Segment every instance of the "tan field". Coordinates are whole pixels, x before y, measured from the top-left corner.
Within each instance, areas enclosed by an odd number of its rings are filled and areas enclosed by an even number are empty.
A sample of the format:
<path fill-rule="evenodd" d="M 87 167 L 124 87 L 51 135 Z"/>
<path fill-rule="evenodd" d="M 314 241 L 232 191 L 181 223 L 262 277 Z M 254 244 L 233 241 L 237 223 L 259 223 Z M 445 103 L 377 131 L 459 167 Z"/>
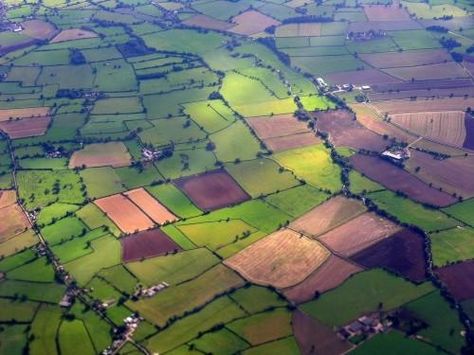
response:
<path fill-rule="evenodd" d="M 10 109 L 6 109 L 0 110 L 0 122 L 18 119 L 49 116 L 49 107 L 36 107 L 34 108 L 30 108 Z"/>
<path fill-rule="evenodd" d="M 348 199 L 342 196 L 336 196 L 311 210 L 290 224 L 289 228 L 309 236 L 316 237 L 348 221 L 365 212 L 366 210 L 362 203 L 358 200 Z"/>
<path fill-rule="evenodd" d="M 238 272 L 244 277 L 250 281 L 262 285 L 271 285 L 275 287 L 282 288 L 290 287 L 304 280 L 308 275 L 319 267 L 330 256 L 329 251 L 317 242 L 288 229 L 283 229 L 272 234 L 258 241 L 225 261 L 224 263 Z"/>
<path fill-rule="evenodd" d="M 28 229 L 29 225 L 28 221 L 25 215 L 20 207 L 16 203 L 9 206 L 0 209 L 0 242 L 3 242 L 12 238 L 19 234 L 24 232 Z"/>
<path fill-rule="evenodd" d="M 262 32 L 268 27 L 274 25 L 276 26 L 280 24 L 280 22 L 255 10 L 250 10 L 234 17 L 233 22 L 238 24 L 228 30 L 235 33 L 246 35 L 249 35 Z"/>
<path fill-rule="evenodd" d="M 108 217 L 112 219 L 121 230 L 126 233 L 132 233 L 152 228 L 154 224 L 138 207 L 127 198 L 120 194 L 107 197 L 95 201 L 95 203 Z"/>
<path fill-rule="evenodd" d="M 7 207 L 16 203 L 16 194 L 14 190 L 2 190 L 4 191 L 0 191 L 0 209 Z"/>
<path fill-rule="evenodd" d="M 143 211 L 155 222 L 159 224 L 163 224 L 166 222 L 172 222 L 179 219 L 164 206 L 152 197 L 147 191 L 142 188 L 137 188 L 139 189 L 132 190 L 125 193 L 125 195 Z"/>
<path fill-rule="evenodd" d="M 56 43 L 74 40 L 92 38 L 98 37 L 98 36 L 95 32 L 75 28 L 77 29 L 67 29 L 62 31 L 51 40 L 51 43 Z"/>
<path fill-rule="evenodd" d="M 374 244 L 380 240 L 389 237 L 402 228 L 388 220 L 382 218 L 373 213 L 367 212 L 336 228 L 324 234 L 318 238 L 322 243 L 336 253 L 346 256 L 352 255 Z"/>
<path fill-rule="evenodd" d="M 49 38 L 53 37 L 57 30 L 55 26 L 51 23 L 39 20 L 29 20 L 22 23 L 23 30 L 21 33 L 26 35 L 29 37 L 42 40 L 51 39 Z"/>
<path fill-rule="evenodd" d="M 465 113 L 461 111 L 450 111 L 446 112 L 426 112 L 399 114 L 390 115 L 391 123 L 407 130 L 413 133 L 435 141 L 457 147 L 462 147 L 466 138 L 465 117 Z"/>
<path fill-rule="evenodd" d="M 464 111 L 469 107 L 474 107 L 474 98 L 454 97 L 453 98 L 431 99 L 419 99 L 414 101 L 406 100 L 394 100 L 378 102 L 373 105 L 382 113 L 394 114 L 403 113 L 411 113 L 431 111 L 431 112 L 440 111 Z"/>
<path fill-rule="evenodd" d="M 121 167 L 130 165 L 131 157 L 125 145 L 121 142 L 111 142 L 107 143 L 92 144 L 85 146 L 82 150 L 74 152 L 69 163 L 69 168 L 73 168 L 85 166 L 88 167 L 101 167 L 106 166 L 117 167 Z"/>

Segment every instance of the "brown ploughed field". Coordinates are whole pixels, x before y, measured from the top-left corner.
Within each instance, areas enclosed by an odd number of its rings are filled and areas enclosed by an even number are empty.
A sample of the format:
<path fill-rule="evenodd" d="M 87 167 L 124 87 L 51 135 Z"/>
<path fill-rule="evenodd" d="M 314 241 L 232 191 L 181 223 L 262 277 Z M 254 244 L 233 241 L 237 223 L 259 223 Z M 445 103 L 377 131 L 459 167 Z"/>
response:
<path fill-rule="evenodd" d="M 159 224 L 163 224 L 166 222 L 173 222 L 177 220 L 177 217 L 172 213 L 164 206 L 150 195 L 147 191 L 142 188 L 137 189 L 133 190 L 123 193 L 155 222 Z"/>
<path fill-rule="evenodd" d="M 351 259 L 364 267 L 371 268 L 383 267 L 392 271 L 398 273 L 415 282 L 421 282 L 426 278 L 424 248 L 423 236 L 418 233 L 407 229 L 403 229 L 392 236 L 381 241 L 371 246 L 352 256 Z"/>
<path fill-rule="evenodd" d="M 233 24 L 223 21 L 204 15 L 199 14 L 183 21 L 183 24 L 193 27 L 198 27 L 210 29 L 223 31 L 233 27 Z"/>
<path fill-rule="evenodd" d="M 196 206 L 205 211 L 209 211 L 240 203 L 249 199 L 249 196 L 225 170 L 216 170 L 204 173 L 193 176 L 181 178 L 174 181 L 174 184 L 188 196 Z"/>
<path fill-rule="evenodd" d="M 288 229 L 282 229 L 260 240 L 228 259 L 224 262 L 227 266 L 231 267 L 249 281 L 262 285 L 270 285 L 280 288 L 290 287 L 302 281 L 322 264 L 329 257 L 329 252 L 319 243 Z"/>
<path fill-rule="evenodd" d="M 474 261 L 471 260 L 444 267 L 436 270 L 435 271 L 436 274 L 447 287 L 449 291 L 457 301 L 463 301 L 474 297 Z"/>
<path fill-rule="evenodd" d="M 41 116 L 43 117 L 26 118 L 17 120 L 7 121 L 0 121 L 0 130 L 4 132 L 12 139 L 25 138 L 27 137 L 40 136 L 46 133 L 51 119 L 49 116 Z"/>
<path fill-rule="evenodd" d="M 399 191 L 407 195 L 409 198 L 419 202 L 435 206 L 444 207 L 454 203 L 458 200 L 451 195 L 434 188 L 430 187 L 418 178 L 399 167 L 378 157 L 356 154 L 350 158 L 351 163 L 353 164 L 354 168 L 369 178 L 375 181 L 393 191 Z"/>
<path fill-rule="evenodd" d="M 133 235 L 122 238 L 121 242 L 123 250 L 123 262 L 129 262 L 139 260 L 145 258 L 163 255 L 180 251 L 180 247 L 163 232 L 159 229 L 154 229 L 152 230 L 143 231 Z"/>
<path fill-rule="evenodd" d="M 334 197 L 311 210 L 291 223 L 289 228 L 309 236 L 316 237 L 324 233 L 333 228 L 345 223 L 366 211 L 366 209 L 360 201 L 353 199 L 349 199 L 340 195 L 335 197 Z"/>
<path fill-rule="evenodd" d="M 291 114 L 282 114 L 284 115 L 266 116 L 247 118 L 247 121 L 257 135 L 265 144 L 268 148 L 274 152 L 276 152 L 313 145 L 321 143 L 321 140 L 307 127 L 307 123 L 299 120 Z"/>
<path fill-rule="evenodd" d="M 7 109 L 0 109 L 0 122 L 7 121 L 14 121 L 18 119 L 35 118 L 40 117 L 49 116 L 50 107 L 35 107 L 33 108 Z"/>
<path fill-rule="evenodd" d="M 454 157 L 442 160 L 435 159 L 432 155 L 418 151 L 413 150 L 407 165 L 407 169 L 426 183 L 431 184 L 436 188 L 441 188 L 448 193 L 452 194 L 455 193 L 459 196 L 466 198 L 474 196 L 474 156 L 462 156 Z M 418 167 L 421 168 L 416 172 Z"/>
<path fill-rule="evenodd" d="M 293 302 L 298 304 L 306 302 L 314 298 L 316 292 L 322 293 L 329 290 L 337 287 L 345 281 L 349 277 L 354 274 L 363 270 L 362 268 L 341 258 L 331 254 L 330 256 L 317 270 L 312 273 L 304 280 L 300 283 L 292 287 L 283 290 L 284 295 Z"/>
<path fill-rule="evenodd" d="M 355 115 L 349 111 L 341 110 L 336 110 L 334 111 L 319 112 L 314 114 L 317 119 L 316 127 L 319 131 L 327 133 L 331 142 L 338 147 L 349 147 L 356 150 L 363 149 L 372 151 L 381 152 L 385 150 L 389 144 L 382 136 L 375 133 L 363 126 L 355 119 Z"/>
<path fill-rule="evenodd" d="M 462 111 L 449 111 L 447 112 L 423 112 L 417 113 L 395 114 L 390 116 L 390 122 L 413 133 L 427 138 L 443 144 L 447 144 L 456 147 L 462 147 L 466 139 L 466 135 L 465 118 L 466 114 Z"/>
<path fill-rule="evenodd" d="M 94 201 L 95 203 L 110 219 L 125 233 L 132 233 L 152 228 L 154 224 L 136 205 L 127 198 L 121 194 L 117 194 Z"/>
<path fill-rule="evenodd" d="M 385 238 L 389 237 L 400 230 L 400 227 L 392 222 L 372 213 L 367 212 L 338 227 L 331 230 L 318 238 L 323 244 L 336 253 L 346 256 L 351 256 L 371 246 Z"/>

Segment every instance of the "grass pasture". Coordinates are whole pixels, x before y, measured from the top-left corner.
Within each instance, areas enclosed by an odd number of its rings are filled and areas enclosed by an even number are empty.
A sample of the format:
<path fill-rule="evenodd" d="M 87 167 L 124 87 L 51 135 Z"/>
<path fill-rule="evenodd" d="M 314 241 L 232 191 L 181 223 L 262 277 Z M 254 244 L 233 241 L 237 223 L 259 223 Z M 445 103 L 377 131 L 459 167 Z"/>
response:
<path fill-rule="evenodd" d="M 360 315 L 375 311 L 381 303 L 384 310 L 391 310 L 433 291 L 433 285 L 426 283 L 417 286 L 409 282 L 391 275 L 380 269 L 374 269 L 369 271 L 364 272 L 354 275 L 339 287 L 326 293 L 316 300 L 308 302 L 302 306 L 302 310 L 306 313 L 326 324 L 332 326 L 341 326 L 346 324 Z M 339 309 L 337 313 L 332 312 L 335 309 Z"/>
<path fill-rule="evenodd" d="M 314 186 L 332 191 L 337 191 L 341 188 L 340 171 L 339 167 L 333 163 L 329 153 L 326 148 L 322 145 L 319 145 L 291 150 L 279 153 L 274 156 L 277 162 L 282 166 L 292 171 L 299 178 Z"/>

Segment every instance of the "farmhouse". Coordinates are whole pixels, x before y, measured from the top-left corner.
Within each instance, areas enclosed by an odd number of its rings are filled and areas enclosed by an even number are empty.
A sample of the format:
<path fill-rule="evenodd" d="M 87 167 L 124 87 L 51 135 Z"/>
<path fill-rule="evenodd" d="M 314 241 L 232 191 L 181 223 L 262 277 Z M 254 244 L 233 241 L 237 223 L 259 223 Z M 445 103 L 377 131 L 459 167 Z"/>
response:
<path fill-rule="evenodd" d="M 384 158 L 397 163 L 400 163 L 410 158 L 410 153 L 409 149 L 405 148 L 401 148 L 393 149 L 394 148 L 386 150 L 380 154 Z"/>

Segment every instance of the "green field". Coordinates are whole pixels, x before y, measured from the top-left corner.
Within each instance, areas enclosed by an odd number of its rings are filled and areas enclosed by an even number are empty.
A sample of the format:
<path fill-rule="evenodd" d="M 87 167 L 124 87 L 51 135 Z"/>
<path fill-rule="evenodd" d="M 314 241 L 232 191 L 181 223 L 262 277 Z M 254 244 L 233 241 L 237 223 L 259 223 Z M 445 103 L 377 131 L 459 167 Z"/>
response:
<path fill-rule="evenodd" d="M 363 272 L 355 275 L 336 289 L 323 294 L 319 299 L 306 303 L 302 306 L 302 310 L 313 317 L 330 326 L 343 326 L 359 316 L 376 311 L 380 307 L 384 310 L 390 310 L 398 307 L 410 301 L 418 298 L 434 290 L 431 284 L 425 283 L 418 286 L 379 269 L 374 269 L 369 271 Z M 333 311 L 337 309 L 337 314 Z"/>
<path fill-rule="evenodd" d="M 226 165 L 226 170 L 230 173 L 243 189 L 253 197 L 257 197 L 263 195 L 267 195 L 271 193 L 290 188 L 300 184 L 290 172 L 284 170 L 277 164 L 273 161 L 268 159 L 258 159 L 250 161 L 242 162 L 238 164 L 230 164 Z"/>
<path fill-rule="evenodd" d="M 308 183 L 317 187 L 329 190 L 334 192 L 339 190 L 342 186 L 340 178 L 340 168 L 332 162 L 330 155 L 326 148 L 322 144 L 310 147 L 294 149 L 276 154 L 275 158 L 278 163 L 284 167 L 292 171 L 299 178 L 303 179 Z"/>
<path fill-rule="evenodd" d="M 405 307 L 414 312 L 415 316 L 419 317 L 429 325 L 426 329 L 421 330 L 419 334 L 435 345 L 454 353 L 458 353 L 463 345 L 464 340 L 461 334 L 463 327 L 459 320 L 457 313 L 442 297 L 438 292 L 433 292 L 428 295 L 412 302 Z"/>
<path fill-rule="evenodd" d="M 406 198 L 400 197 L 389 191 L 382 191 L 368 194 L 368 197 L 371 199 L 381 208 L 388 211 L 402 222 L 419 226 L 420 227 L 427 231 L 433 231 L 442 230 L 455 227 L 460 223 L 437 210 L 427 208 Z"/>

